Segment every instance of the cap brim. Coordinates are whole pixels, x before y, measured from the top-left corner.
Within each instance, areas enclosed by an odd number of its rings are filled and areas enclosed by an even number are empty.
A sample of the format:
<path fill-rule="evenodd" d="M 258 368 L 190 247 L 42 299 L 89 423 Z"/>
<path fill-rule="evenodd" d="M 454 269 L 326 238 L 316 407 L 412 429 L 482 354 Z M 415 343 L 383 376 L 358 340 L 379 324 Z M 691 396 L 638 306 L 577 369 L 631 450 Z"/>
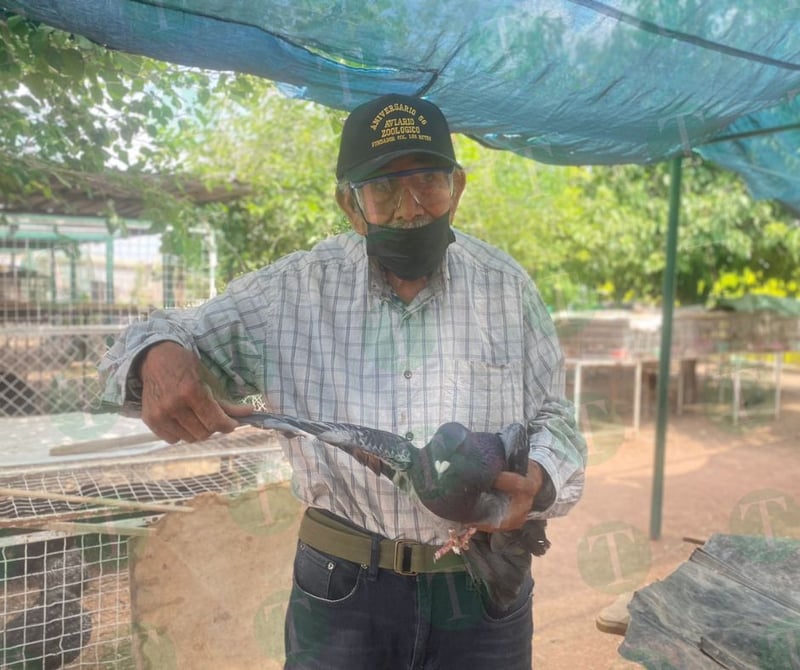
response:
<path fill-rule="evenodd" d="M 362 164 L 343 175 L 341 181 L 346 182 L 355 182 L 364 180 L 377 175 L 381 167 L 395 159 L 404 156 L 414 154 L 420 154 L 433 157 L 442 161 L 443 164 L 452 166 L 456 168 L 460 168 L 459 163 L 450 156 L 437 152 L 428 151 L 417 149 L 400 150 L 384 154 Z"/>

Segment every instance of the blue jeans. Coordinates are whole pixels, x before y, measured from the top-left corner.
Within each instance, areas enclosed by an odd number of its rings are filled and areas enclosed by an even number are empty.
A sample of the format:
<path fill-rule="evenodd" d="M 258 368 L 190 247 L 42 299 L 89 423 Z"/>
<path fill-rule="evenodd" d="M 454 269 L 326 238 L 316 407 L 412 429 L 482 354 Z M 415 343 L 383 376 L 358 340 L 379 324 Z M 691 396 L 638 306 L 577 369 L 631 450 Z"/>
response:
<path fill-rule="evenodd" d="M 287 613 L 285 630 L 286 670 L 441 670 L 470 668 L 476 670 L 529 670 L 532 666 L 532 579 L 526 583 L 517 602 L 505 612 L 495 612 L 466 572 L 403 575 L 387 570 L 376 570 L 322 553 L 299 542 L 294 565 L 294 582 Z"/>

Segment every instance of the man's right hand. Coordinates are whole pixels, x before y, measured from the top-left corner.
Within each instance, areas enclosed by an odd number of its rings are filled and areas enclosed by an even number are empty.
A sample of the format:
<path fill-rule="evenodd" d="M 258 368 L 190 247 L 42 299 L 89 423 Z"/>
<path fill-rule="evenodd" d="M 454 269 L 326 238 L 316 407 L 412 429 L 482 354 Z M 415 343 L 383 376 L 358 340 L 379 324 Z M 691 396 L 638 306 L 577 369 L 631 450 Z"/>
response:
<path fill-rule="evenodd" d="M 248 405 L 237 404 L 224 399 L 219 382 L 211 376 L 194 353 L 174 342 L 167 341 L 152 346 L 145 353 L 140 366 L 140 375 L 142 383 L 142 419 L 157 436 L 171 444 L 181 440 L 192 442 L 206 439 L 215 432 L 232 432 L 239 424 L 231 416 L 245 416 L 254 410 Z"/>

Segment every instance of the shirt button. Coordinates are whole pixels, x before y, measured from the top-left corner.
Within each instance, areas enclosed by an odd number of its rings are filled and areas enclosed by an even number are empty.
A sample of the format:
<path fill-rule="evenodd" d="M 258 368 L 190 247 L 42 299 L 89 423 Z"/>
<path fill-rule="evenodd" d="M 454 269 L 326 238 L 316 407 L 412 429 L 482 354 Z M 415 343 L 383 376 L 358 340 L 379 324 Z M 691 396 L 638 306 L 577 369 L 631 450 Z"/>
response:
<path fill-rule="evenodd" d="M 405 438 L 410 441 L 412 441 L 414 438 L 414 433 L 410 431 L 409 431 L 405 434 Z"/>
<path fill-rule="evenodd" d="M 408 370 L 405 370 L 403 374 L 406 379 L 410 379 L 412 376 L 412 371 Z"/>

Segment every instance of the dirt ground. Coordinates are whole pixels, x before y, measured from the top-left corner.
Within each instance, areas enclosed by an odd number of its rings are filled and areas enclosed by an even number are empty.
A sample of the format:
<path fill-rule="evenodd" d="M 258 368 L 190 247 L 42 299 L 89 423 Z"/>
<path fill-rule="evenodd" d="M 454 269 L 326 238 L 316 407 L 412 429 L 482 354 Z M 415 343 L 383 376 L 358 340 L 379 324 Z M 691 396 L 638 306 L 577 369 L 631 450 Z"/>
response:
<path fill-rule="evenodd" d="M 697 401 L 686 407 L 681 416 L 671 410 L 666 435 L 666 451 L 660 538 L 651 541 L 653 473 L 656 435 L 651 411 L 635 435 L 624 401 L 625 393 L 607 379 L 595 378 L 594 389 L 613 388 L 622 408 L 616 413 L 615 402 L 600 404 L 599 416 L 589 416 L 584 429 L 591 450 L 584 498 L 567 517 L 550 522 L 549 535 L 553 545 L 546 556 L 533 562 L 536 582 L 534 654 L 536 670 L 603 670 L 641 667 L 622 658 L 617 649 L 624 638 L 597 630 L 595 617 L 621 593 L 641 588 L 671 573 L 688 558 L 695 547 L 715 533 L 766 535 L 796 534 L 800 524 L 798 475 L 800 471 L 800 369 L 784 367 L 781 386 L 780 415 L 776 420 L 773 373 L 768 367 L 753 373 L 744 386 L 744 408 L 736 426 L 732 422 L 729 392 L 701 379 Z"/>

